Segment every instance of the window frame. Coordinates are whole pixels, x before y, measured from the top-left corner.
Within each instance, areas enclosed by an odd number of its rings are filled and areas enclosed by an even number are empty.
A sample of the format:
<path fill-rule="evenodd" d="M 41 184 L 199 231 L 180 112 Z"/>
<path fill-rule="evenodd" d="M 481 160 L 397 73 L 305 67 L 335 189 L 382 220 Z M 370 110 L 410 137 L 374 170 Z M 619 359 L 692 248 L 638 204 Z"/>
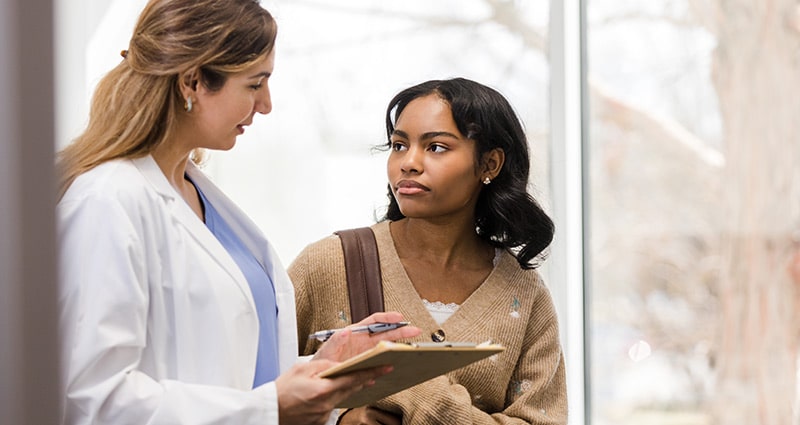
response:
<path fill-rule="evenodd" d="M 559 317 L 561 337 L 565 355 L 569 406 L 569 423 L 579 425 L 591 423 L 589 346 L 588 279 L 588 202 L 588 160 L 586 156 L 588 104 L 586 77 L 586 0 L 560 0 L 550 2 L 549 40 L 550 94 L 550 175 L 552 211 L 556 232 L 548 261 L 548 280 Z"/>

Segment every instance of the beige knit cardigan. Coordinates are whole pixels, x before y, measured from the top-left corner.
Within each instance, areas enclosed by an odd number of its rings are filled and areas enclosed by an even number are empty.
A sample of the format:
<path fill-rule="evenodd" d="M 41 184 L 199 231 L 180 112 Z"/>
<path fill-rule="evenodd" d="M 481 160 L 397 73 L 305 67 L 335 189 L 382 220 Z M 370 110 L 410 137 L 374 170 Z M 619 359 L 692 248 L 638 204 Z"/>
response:
<path fill-rule="evenodd" d="M 431 341 L 431 334 L 441 329 L 449 341 L 483 342 L 490 341 L 507 347 L 504 352 L 433 379 L 381 400 L 376 406 L 403 416 L 403 424 L 567 424 L 567 403 L 564 360 L 560 345 L 557 318 L 550 294 L 536 270 L 524 270 L 510 253 L 504 251 L 486 281 L 470 295 L 455 313 L 440 326 L 429 314 L 408 277 L 397 255 L 387 221 L 372 226 L 378 245 L 386 311 L 398 311 L 424 332 L 414 341 Z M 301 355 L 313 354 L 319 346 L 318 342 L 308 339 L 308 335 L 316 330 L 342 327 L 350 323 L 350 315 L 343 254 L 338 236 L 333 235 L 307 246 L 287 269 L 296 289 L 298 336 Z"/>

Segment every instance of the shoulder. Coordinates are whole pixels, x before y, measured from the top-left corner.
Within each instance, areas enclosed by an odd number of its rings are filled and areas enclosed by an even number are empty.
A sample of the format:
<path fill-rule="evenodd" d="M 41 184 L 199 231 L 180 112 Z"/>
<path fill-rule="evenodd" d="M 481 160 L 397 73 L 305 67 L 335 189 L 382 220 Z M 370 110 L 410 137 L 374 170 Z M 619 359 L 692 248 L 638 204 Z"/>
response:
<path fill-rule="evenodd" d="M 81 202 L 87 199 L 113 199 L 121 202 L 139 200 L 150 195 L 154 195 L 155 191 L 151 188 L 145 176 L 132 160 L 124 159 L 119 159 L 103 163 L 83 173 L 76 178 L 65 193 L 59 203 L 64 204 L 72 202 Z"/>
<path fill-rule="evenodd" d="M 57 214 L 62 224 L 81 220 L 88 225 L 93 222 L 97 225 L 117 225 L 127 222 L 137 226 L 160 219 L 156 217 L 164 214 L 167 199 L 152 185 L 133 160 L 121 159 L 109 161 L 83 173 L 75 179 L 57 205 Z"/>
<path fill-rule="evenodd" d="M 535 290 L 547 289 L 543 279 L 537 269 L 523 269 L 519 264 L 515 256 L 507 250 L 503 250 L 500 254 L 497 266 L 497 271 L 501 273 L 505 276 L 506 280 L 515 284 L 526 286 L 530 287 Z"/>
<path fill-rule="evenodd" d="M 298 254 L 297 259 L 306 258 L 304 259 L 315 258 L 321 260 L 329 259 L 332 257 L 341 256 L 342 250 L 340 239 L 337 235 L 331 234 L 308 245 Z"/>
<path fill-rule="evenodd" d="M 552 308 L 553 302 L 550 290 L 538 270 L 539 269 L 522 269 L 513 254 L 507 251 L 503 251 L 497 267 L 497 271 L 505 282 L 514 291 L 533 301 L 537 310 Z"/>
<path fill-rule="evenodd" d="M 297 259 L 302 259 L 315 258 L 321 261 L 337 260 L 343 258 L 343 251 L 341 238 L 334 232 L 308 245 L 298 254 Z M 388 222 L 381 222 L 370 227 L 375 235 L 376 241 L 379 246 L 391 241 L 391 236 L 389 233 Z M 318 258 L 322 256 L 326 258 Z"/>
<path fill-rule="evenodd" d="M 287 270 L 292 280 L 296 283 L 312 278 L 318 274 L 328 273 L 331 269 L 344 268 L 343 251 L 338 236 L 332 234 L 321 239 L 306 246 L 301 251 L 290 264 Z"/>
<path fill-rule="evenodd" d="M 135 166 L 129 160 L 113 160 L 101 164 L 77 176 L 64 195 L 63 200 L 70 200 L 93 193 L 103 193 L 112 190 L 116 187 L 124 186 L 131 183 L 132 181 L 139 180 Z"/>

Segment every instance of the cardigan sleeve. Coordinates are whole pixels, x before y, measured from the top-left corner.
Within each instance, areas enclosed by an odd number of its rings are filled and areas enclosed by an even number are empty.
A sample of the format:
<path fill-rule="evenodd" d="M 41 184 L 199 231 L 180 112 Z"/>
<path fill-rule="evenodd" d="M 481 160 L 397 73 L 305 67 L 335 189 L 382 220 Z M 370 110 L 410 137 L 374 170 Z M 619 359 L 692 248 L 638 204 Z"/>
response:
<path fill-rule="evenodd" d="M 337 236 L 330 236 L 305 247 L 290 265 L 287 270 L 295 289 L 299 355 L 310 355 L 315 353 L 321 345 L 317 340 L 308 340 L 308 335 L 318 330 L 344 327 L 350 323 L 345 270 L 341 244 Z"/>
<path fill-rule="evenodd" d="M 309 343 L 308 334 L 315 332 L 312 330 L 313 322 L 313 304 L 310 300 L 311 296 L 310 280 L 309 276 L 310 268 L 308 263 L 309 257 L 307 246 L 289 266 L 287 271 L 295 288 L 295 292 L 297 323 L 298 341 L 299 355 L 304 356 L 313 354 L 317 349 Z"/>
<path fill-rule="evenodd" d="M 381 400 L 376 407 L 403 415 L 403 424 L 534 424 L 561 425 L 567 423 L 566 377 L 564 359 L 559 340 L 558 325 L 554 307 L 548 291 L 543 285 L 536 291 L 535 302 L 523 341 L 523 347 L 506 390 L 505 406 L 501 411 L 488 413 L 475 406 L 479 404 L 464 386 L 452 382 L 448 376 L 441 376 Z"/>

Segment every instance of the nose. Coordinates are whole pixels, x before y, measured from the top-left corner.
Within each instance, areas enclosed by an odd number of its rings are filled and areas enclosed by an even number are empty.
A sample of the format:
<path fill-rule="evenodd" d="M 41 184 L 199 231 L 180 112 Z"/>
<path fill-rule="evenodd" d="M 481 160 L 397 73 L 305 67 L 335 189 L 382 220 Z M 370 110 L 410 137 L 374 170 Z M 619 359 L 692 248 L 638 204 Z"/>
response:
<path fill-rule="evenodd" d="M 271 96 L 269 88 L 265 82 L 262 89 L 258 91 L 255 101 L 254 110 L 259 113 L 265 115 L 271 112 L 272 108 Z"/>
<path fill-rule="evenodd" d="M 422 160 L 421 155 L 423 152 L 423 150 L 412 145 L 408 149 L 402 157 L 400 163 L 401 171 L 408 173 L 420 173 L 422 170 Z"/>

